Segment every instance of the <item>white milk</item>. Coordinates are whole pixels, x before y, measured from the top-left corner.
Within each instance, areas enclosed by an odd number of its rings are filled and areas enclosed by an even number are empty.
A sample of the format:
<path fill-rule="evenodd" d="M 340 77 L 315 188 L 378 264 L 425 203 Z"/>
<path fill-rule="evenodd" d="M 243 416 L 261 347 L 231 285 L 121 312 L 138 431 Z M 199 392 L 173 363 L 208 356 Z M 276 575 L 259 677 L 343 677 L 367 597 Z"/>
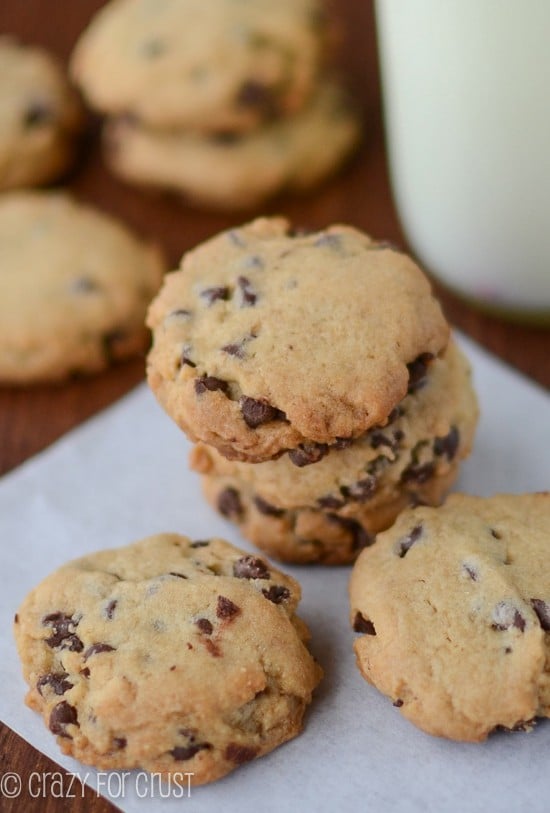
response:
<path fill-rule="evenodd" d="M 413 247 L 427 267 L 451 287 L 492 307 L 550 316 L 550 0 L 377 0 L 376 6 L 388 147 L 393 188 L 402 222 Z"/>

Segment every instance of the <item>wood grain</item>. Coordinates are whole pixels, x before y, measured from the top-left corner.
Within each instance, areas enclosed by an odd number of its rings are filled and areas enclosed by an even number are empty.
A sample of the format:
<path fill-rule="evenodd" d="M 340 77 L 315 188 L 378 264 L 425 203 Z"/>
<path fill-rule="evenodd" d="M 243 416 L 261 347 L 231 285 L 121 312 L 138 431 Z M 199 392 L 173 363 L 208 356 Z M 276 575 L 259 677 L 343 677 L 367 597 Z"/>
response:
<path fill-rule="evenodd" d="M 364 109 L 366 134 L 362 149 L 341 174 L 314 193 L 295 198 L 281 197 L 262 208 L 264 213 L 283 213 L 302 226 L 319 227 L 332 222 L 349 222 L 380 238 L 407 245 L 396 214 L 389 185 L 384 146 L 372 3 L 365 0 L 333 0 L 332 10 L 343 28 L 342 68 Z M 23 390 L 0 388 L 0 474 L 8 471 L 96 412 L 111 403 L 143 379 L 143 358 L 113 368 L 101 375 L 54 386 L 42 386 Z M 144 193 L 123 185 L 110 176 L 100 160 L 97 122 L 91 122 L 90 131 L 79 165 L 66 181 L 79 197 L 123 218 L 128 224 L 162 244 L 172 264 L 176 264 L 183 251 L 221 229 L 251 218 L 254 212 L 232 217 L 193 210 L 175 196 Z M 436 285 L 450 320 L 490 350 L 544 386 L 550 387 L 550 334 L 546 331 L 509 324 L 479 313 Z M 0 7 L 0 33 L 16 33 L 23 41 L 41 44 L 66 60 L 79 32 L 101 2 L 97 0 L 47 0 L 2 0 Z M 87 789 L 82 799 L 80 788 L 74 799 L 33 798 L 27 793 L 12 801 L 0 798 L 0 810 L 50 813 L 62 811 L 100 813 L 116 809 Z M 58 771 L 58 767 L 41 755 L 11 731 L 0 724 L 0 771 L 18 771 L 25 783 L 32 772 Z"/>

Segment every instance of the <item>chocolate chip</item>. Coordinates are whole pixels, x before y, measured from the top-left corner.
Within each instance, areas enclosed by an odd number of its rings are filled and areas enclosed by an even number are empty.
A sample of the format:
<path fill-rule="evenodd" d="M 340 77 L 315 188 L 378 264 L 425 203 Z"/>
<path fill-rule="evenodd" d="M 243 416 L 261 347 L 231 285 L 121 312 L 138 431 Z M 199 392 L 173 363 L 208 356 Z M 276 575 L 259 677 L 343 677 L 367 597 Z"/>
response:
<path fill-rule="evenodd" d="M 502 539 L 502 537 L 501 533 L 496 530 L 491 528 L 490 530 L 491 534 L 495 539 L 500 540 Z"/>
<path fill-rule="evenodd" d="M 111 600 L 107 605 L 105 609 L 105 614 L 110 621 L 113 617 L 113 615 L 117 605 L 117 600 Z"/>
<path fill-rule="evenodd" d="M 65 701 L 63 701 L 55 705 L 50 714 L 49 721 L 49 729 L 54 734 L 70 738 L 70 736 L 66 731 L 66 726 L 71 725 L 78 725 L 77 712 L 75 708 Z"/>
<path fill-rule="evenodd" d="M 302 467 L 319 462 L 329 451 L 329 445 L 317 443 L 306 443 L 300 445 L 294 449 L 289 450 L 288 455 L 292 463 L 298 467 Z"/>
<path fill-rule="evenodd" d="M 255 505 L 259 512 L 267 516 L 282 517 L 285 513 L 284 509 L 277 508 L 266 501 L 262 498 L 257 495 L 252 499 Z"/>
<path fill-rule="evenodd" d="M 73 631 L 78 625 L 79 621 L 61 612 L 46 615 L 42 620 L 42 624 L 46 626 L 51 626 L 53 630 L 53 634 L 45 641 L 50 647 L 55 648 L 59 647 L 71 651 L 80 652 L 83 648 L 83 643 Z"/>
<path fill-rule="evenodd" d="M 393 706 L 399 708 L 403 706 L 403 700 L 398 698 L 393 702 Z"/>
<path fill-rule="evenodd" d="M 400 479 L 402 483 L 413 482 L 423 484 L 433 477 L 435 473 L 435 464 L 431 461 L 423 464 L 410 463 L 403 471 Z"/>
<path fill-rule="evenodd" d="M 317 499 L 318 506 L 324 509 L 330 509 L 334 510 L 343 507 L 346 501 L 333 495 L 327 495 Z"/>
<path fill-rule="evenodd" d="M 233 343 L 222 346 L 221 350 L 226 353 L 230 355 L 234 356 L 240 359 L 245 359 L 244 345 L 244 341 L 239 343 Z"/>
<path fill-rule="evenodd" d="M 42 675 L 38 680 L 36 686 L 39 693 L 43 695 L 42 689 L 46 686 L 48 686 L 53 690 L 56 695 L 62 695 L 67 691 L 73 687 L 73 684 L 66 680 L 68 673 L 65 672 L 61 673 L 53 673 Z"/>
<path fill-rule="evenodd" d="M 478 581 L 478 574 L 476 569 L 471 565 L 464 563 L 462 567 L 463 567 L 463 569 L 468 575 L 472 581 Z"/>
<path fill-rule="evenodd" d="M 544 631 L 549 632 L 550 630 L 550 604 L 542 599 L 532 598 L 530 600 L 531 605 L 539 620 L 541 626 Z"/>
<path fill-rule="evenodd" d="M 92 655 L 98 654 L 104 652 L 115 651 L 115 648 L 105 643 L 95 643 L 88 648 L 84 654 L 83 659 L 85 663 Z"/>
<path fill-rule="evenodd" d="M 197 743 L 184 746 L 177 746 L 173 749 L 170 752 L 175 761 L 183 761 L 191 759 L 194 756 L 201 750 L 211 749 L 212 747 L 211 743 L 204 742 L 206 743 Z"/>
<path fill-rule="evenodd" d="M 17 613 L 14 616 L 14 623 L 19 623 L 19 617 Z"/>
<path fill-rule="evenodd" d="M 227 487 L 218 495 L 217 502 L 217 506 L 220 513 L 227 518 L 234 518 L 239 519 L 243 516 L 244 510 L 240 498 L 239 492 L 235 489 L 231 487 Z"/>
<path fill-rule="evenodd" d="M 370 444 L 373 449 L 377 449 L 381 446 L 386 446 L 393 450 L 394 450 L 395 444 L 394 440 L 390 438 L 381 431 L 379 430 L 373 430 L 370 434 Z"/>
<path fill-rule="evenodd" d="M 243 276 L 239 276 L 237 279 L 237 284 L 240 290 L 240 303 L 241 307 L 253 307 L 257 301 L 257 295 L 249 279 Z"/>
<path fill-rule="evenodd" d="M 375 492 L 377 485 L 377 481 L 375 477 L 371 475 L 361 480 L 350 486 L 344 487 L 341 490 L 344 496 L 361 503 L 367 501 Z"/>
<path fill-rule="evenodd" d="M 370 635 L 376 635 L 376 631 L 374 625 L 371 621 L 367 619 L 357 610 L 353 623 L 353 629 L 355 632 L 362 633 Z"/>
<path fill-rule="evenodd" d="M 455 456 L 459 446 L 460 438 L 459 430 L 454 426 L 452 426 L 448 434 L 442 437 L 436 437 L 434 443 L 434 452 L 436 456 L 441 456 L 445 455 L 450 462 Z"/>
<path fill-rule="evenodd" d="M 519 629 L 522 633 L 525 629 L 527 623 L 516 607 L 506 601 L 502 601 L 497 604 L 493 611 L 493 622 L 492 627 L 494 630 L 503 631 L 513 627 Z"/>
<path fill-rule="evenodd" d="M 230 297 L 230 289 L 226 286 L 214 286 L 202 290 L 200 293 L 200 297 L 204 299 L 209 306 L 218 300 L 223 301 L 227 301 Z"/>
<path fill-rule="evenodd" d="M 219 594 L 217 602 L 216 614 L 218 618 L 225 619 L 231 619 L 241 612 L 240 608 L 229 599 Z"/>
<path fill-rule="evenodd" d="M 279 604 L 290 597 L 290 591 L 286 587 L 278 585 L 273 585 L 268 588 L 262 589 L 262 594 L 270 601 L 276 604 Z"/>
<path fill-rule="evenodd" d="M 236 98 L 236 103 L 239 107 L 257 109 L 261 111 L 262 115 L 269 116 L 275 115 L 276 111 L 276 106 L 273 91 L 264 84 L 253 79 L 244 82 L 239 89 Z"/>
<path fill-rule="evenodd" d="M 191 548 L 199 548 L 208 546 L 211 543 L 207 540 L 199 540 L 192 542 L 190 545 Z"/>
<path fill-rule="evenodd" d="M 116 748 L 120 750 L 124 749 L 126 747 L 127 743 L 127 739 L 123 737 L 117 737 L 113 738 L 113 743 Z"/>
<path fill-rule="evenodd" d="M 192 368 L 196 368 L 196 363 L 192 361 L 190 356 L 191 350 L 191 346 L 186 346 L 183 350 L 180 357 L 180 366 L 186 365 Z"/>
<path fill-rule="evenodd" d="M 236 743 L 229 743 L 226 748 L 224 755 L 226 760 L 233 762 L 236 764 L 242 764 L 252 760 L 258 752 L 258 748 L 244 746 Z"/>
<path fill-rule="evenodd" d="M 276 420 L 282 420 L 286 419 L 285 413 L 269 404 L 268 401 L 251 398 L 247 396 L 242 396 L 239 402 L 244 420 L 250 428 L 255 428 L 266 423 Z"/>
<path fill-rule="evenodd" d="M 207 635 L 211 635 L 213 632 L 213 625 L 208 619 L 204 618 L 200 618 L 195 621 L 196 626 L 199 628 L 200 632 Z"/>
<path fill-rule="evenodd" d="M 267 567 L 265 562 L 261 559 L 250 555 L 246 555 L 237 560 L 233 566 L 233 575 L 238 578 L 253 579 L 270 579 L 270 572 Z"/>
<path fill-rule="evenodd" d="M 88 678 L 90 677 L 90 670 L 88 667 L 84 667 L 84 668 L 80 670 L 80 673 L 83 677 Z"/>
<path fill-rule="evenodd" d="M 54 118 L 54 114 L 52 109 L 45 101 L 35 100 L 28 106 L 24 112 L 23 121 L 25 128 L 31 128 L 38 127 L 52 122 Z"/>
<path fill-rule="evenodd" d="M 412 362 L 407 365 L 409 373 L 408 393 L 410 394 L 415 392 L 425 386 L 427 379 L 427 375 L 429 363 L 434 359 L 434 355 L 431 353 L 422 353 Z"/>
<path fill-rule="evenodd" d="M 354 439 L 350 437 L 340 437 L 336 439 L 334 444 L 332 444 L 332 448 L 338 450 L 342 450 L 348 448 L 352 445 Z"/>
<path fill-rule="evenodd" d="M 404 410 L 402 406 L 398 405 L 391 411 L 388 417 L 387 421 L 387 425 L 389 425 L 399 418 L 404 415 Z"/>
<path fill-rule="evenodd" d="M 396 546 L 396 552 L 400 558 L 404 558 L 407 553 L 410 549 L 419 539 L 423 533 L 423 524 L 418 524 L 412 528 L 409 534 L 399 540 Z"/>
<path fill-rule="evenodd" d="M 227 382 L 212 376 L 204 376 L 195 380 L 195 392 L 199 395 L 207 391 L 213 392 L 216 391 L 220 391 L 227 395 L 228 395 L 229 390 Z"/>
<path fill-rule="evenodd" d="M 358 551 L 373 544 L 374 539 L 359 522 L 353 519 L 334 514 L 326 514 L 327 519 L 334 524 L 338 524 L 351 535 L 352 543 L 352 551 Z"/>
<path fill-rule="evenodd" d="M 189 578 L 185 575 L 177 572 L 169 572 L 169 575 L 182 579 L 186 579 Z"/>

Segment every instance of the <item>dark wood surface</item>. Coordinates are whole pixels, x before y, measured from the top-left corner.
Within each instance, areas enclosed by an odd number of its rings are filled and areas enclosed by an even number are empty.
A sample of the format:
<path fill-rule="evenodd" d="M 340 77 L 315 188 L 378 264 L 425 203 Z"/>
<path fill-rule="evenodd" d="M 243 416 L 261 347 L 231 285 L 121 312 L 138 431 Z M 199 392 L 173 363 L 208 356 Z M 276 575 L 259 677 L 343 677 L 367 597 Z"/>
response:
<path fill-rule="evenodd" d="M 332 222 L 350 222 L 374 235 L 407 246 L 391 198 L 384 145 L 372 2 L 364 0 L 333 0 L 333 12 L 342 24 L 342 67 L 364 109 L 366 134 L 362 149 L 340 176 L 310 195 L 294 198 L 282 197 L 264 206 L 261 213 L 284 213 L 300 226 L 319 227 Z M 0 474 L 5 473 L 102 408 L 114 401 L 143 379 L 143 358 L 112 369 L 101 375 L 54 386 L 42 386 L 24 390 L 0 388 Z M 102 164 L 97 141 L 97 126 L 92 123 L 81 160 L 66 182 L 80 198 L 95 203 L 162 244 L 172 265 L 176 263 L 183 251 L 221 229 L 251 218 L 254 211 L 232 217 L 194 211 L 175 197 L 139 192 L 112 179 Z M 550 332 L 506 323 L 479 313 L 435 285 L 450 321 L 504 360 L 544 386 L 550 387 Z M 24 41 L 42 44 L 66 60 L 80 30 L 101 2 L 91 0 L 2 0 L 0 7 L 0 33 L 15 33 Z M 79 786 L 72 798 L 33 798 L 25 792 L 12 802 L 0 796 L 0 810 L 50 813 L 60 811 L 104 813 L 115 809 L 88 789 L 84 794 Z M 0 772 L 13 771 L 20 773 L 24 789 L 32 772 L 58 771 L 58 767 L 37 752 L 5 726 L 0 724 Z"/>

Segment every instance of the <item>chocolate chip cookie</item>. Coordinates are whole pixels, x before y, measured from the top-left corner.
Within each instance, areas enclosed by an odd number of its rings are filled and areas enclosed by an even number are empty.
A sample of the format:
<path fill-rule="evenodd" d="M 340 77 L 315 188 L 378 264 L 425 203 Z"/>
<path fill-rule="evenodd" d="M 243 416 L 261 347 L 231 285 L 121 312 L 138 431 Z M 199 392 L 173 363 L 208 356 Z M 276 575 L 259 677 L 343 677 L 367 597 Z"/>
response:
<path fill-rule="evenodd" d="M 256 126 L 267 119 L 299 109 L 309 94 L 317 75 L 324 44 L 324 17 L 322 4 L 317 0 L 254 0 L 163 0 L 110 0 L 93 18 L 76 45 L 71 64 L 72 74 L 92 106 L 103 112 L 116 115 L 129 112 L 152 127 L 196 129 L 202 131 L 241 131 Z"/>
<path fill-rule="evenodd" d="M 384 428 L 373 428 L 350 444 L 320 448 L 315 459 L 307 459 L 292 451 L 276 460 L 253 465 L 228 460 L 211 447 L 199 443 L 191 452 L 191 467 L 204 475 L 203 488 L 208 500 L 225 516 L 239 524 L 244 535 L 272 556 L 288 561 L 339 564 L 354 561 L 362 547 L 373 543 L 375 534 L 391 525 L 400 511 L 412 503 L 438 504 L 456 477 L 460 463 L 470 452 L 478 414 L 468 361 L 453 341 L 442 357 L 433 361 L 425 376 L 417 379 Z"/>
<path fill-rule="evenodd" d="M 253 131 L 240 135 L 233 133 L 207 136 L 185 131 L 162 131 L 148 128 L 131 117 L 121 118 L 107 123 L 104 135 L 107 159 L 114 172 L 129 182 L 169 188 L 181 192 L 192 201 L 206 206 L 231 210 L 258 205 L 262 200 L 284 189 L 293 190 L 308 189 L 335 171 L 357 142 L 359 135 L 359 120 L 343 90 L 335 82 L 328 81 L 320 84 L 308 105 L 294 116 L 277 120 Z"/>
<path fill-rule="evenodd" d="M 157 249 L 140 242 L 122 225 L 110 217 L 81 204 L 61 193 L 11 192 L 0 197 L 0 382 L 18 384 L 61 379 L 73 373 L 96 372 L 111 362 L 145 350 L 148 338 L 143 322 L 148 304 L 161 283 L 163 264 Z"/>
<path fill-rule="evenodd" d="M 350 588 L 352 625 L 360 637 L 354 642 L 358 665 L 365 678 L 387 695 L 407 718 L 429 733 L 459 740 L 481 741 L 494 729 L 523 729 L 531 727 L 536 717 L 550 717 L 550 572 L 547 563 L 550 534 L 550 492 L 537 494 L 499 495 L 489 498 L 453 494 L 441 508 L 420 507 L 404 512 L 390 530 L 380 535 L 373 547 L 362 552 L 354 568 Z"/>
<path fill-rule="evenodd" d="M 294 613 L 300 597 L 300 585 L 261 559 L 247 554 L 218 539 L 193 541 L 175 534 L 160 534 L 120 549 L 100 552 L 71 562 L 48 577 L 27 596 L 16 616 L 14 630 L 28 686 L 27 704 L 40 713 L 64 753 L 103 769 L 142 768 L 185 783 L 189 772 L 195 785 L 212 781 L 299 734 L 303 715 L 322 673 L 304 645 L 309 631 Z"/>
<path fill-rule="evenodd" d="M 61 68 L 52 56 L 38 48 L 23 45 L 9 37 L 1 36 L 0 41 L 0 190 L 43 184 L 56 178 L 65 170 L 73 158 L 75 149 L 75 139 L 83 123 L 82 108 L 74 91 L 70 88 Z"/>
<path fill-rule="evenodd" d="M 333 226 L 317 233 L 294 233 L 284 218 L 260 218 L 245 226 L 222 233 L 183 257 L 180 270 L 167 276 L 163 288 L 150 307 L 148 321 L 155 339 L 148 361 L 148 380 L 160 403 L 181 428 L 195 441 L 201 440 L 217 448 L 226 457 L 256 462 L 271 459 L 292 448 L 307 456 L 317 453 L 318 446 L 341 444 L 383 423 L 447 343 L 450 330 L 421 270 L 407 256 L 349 226 Z"/>

